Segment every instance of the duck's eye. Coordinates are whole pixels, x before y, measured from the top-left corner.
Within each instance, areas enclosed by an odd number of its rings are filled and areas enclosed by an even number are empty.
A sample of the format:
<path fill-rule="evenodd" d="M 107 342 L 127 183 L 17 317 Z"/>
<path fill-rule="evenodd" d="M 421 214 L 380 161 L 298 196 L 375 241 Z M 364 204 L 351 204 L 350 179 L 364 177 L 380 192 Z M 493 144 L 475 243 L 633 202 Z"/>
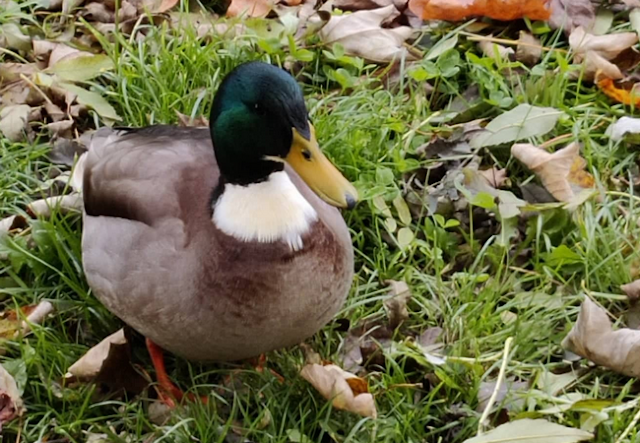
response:
<path fill-rule="evenodd" d="M 307 150 L 303 150 L 302 153 L 303 156 L 305 160 L 310 161 L 311 161 L 312 157 L 311 153 Z"/>
<path fill-rule="evenodd" d="M 258 103 L 255 103 L 254 106 L 254 110 L 257 114 L 262 115 L 266 114 L 265 113 L 264 107 Z"/>

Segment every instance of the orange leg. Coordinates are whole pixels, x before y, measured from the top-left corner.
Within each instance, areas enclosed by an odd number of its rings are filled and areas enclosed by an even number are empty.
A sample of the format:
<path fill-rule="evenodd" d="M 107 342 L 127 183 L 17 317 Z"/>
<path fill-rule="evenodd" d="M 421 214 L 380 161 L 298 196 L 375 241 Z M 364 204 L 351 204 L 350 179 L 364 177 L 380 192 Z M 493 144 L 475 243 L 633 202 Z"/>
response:
<path fill-rule="evenodd" d="M 163 350 L 159 346 L 149 339 L 147 337 L 146 342 L 147 348 L 153 363 L 159 387 L 158 392 L 160 400 L 168 406 L 173 408 L 176 404 L 175 401 L 179 402 L 183 399 L 184 394 L 170 379 L 166 371 L 164 360 Z M 192 394 L 188 395 L 188 399 L 192 401 L 198 398 Z M 204 403 L 208 402 L 208 397 L 200 397 L 200 400 Z"/>

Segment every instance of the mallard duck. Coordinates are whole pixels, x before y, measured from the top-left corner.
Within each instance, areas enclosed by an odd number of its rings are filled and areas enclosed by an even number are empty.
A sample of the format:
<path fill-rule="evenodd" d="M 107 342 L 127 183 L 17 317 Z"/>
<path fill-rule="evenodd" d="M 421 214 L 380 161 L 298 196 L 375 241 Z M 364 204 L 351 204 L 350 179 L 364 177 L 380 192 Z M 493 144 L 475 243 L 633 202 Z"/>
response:
<path fill-rule="evenodd" d="M 302 342 L 329 322 L 345 301 L 353 278 L 353 252 L 350 234 L 338 208 L 353 208 L 357 199 L 357 191 L 320 151 L 300 87 L 288 72 L 263 62 L 252 62 L 240 65 L 225 77 L 214 98 L 208 128 L 157 126 L 141 128 L 101 128 L 92 136 L 83 165 L 84 224 L 82 246 L 84 272 L 94 294 L 111 312 L 146 337 L 161 385 L 166 378 L 158 347 L 190 360 L 229 361 L 245 359 Z"/>

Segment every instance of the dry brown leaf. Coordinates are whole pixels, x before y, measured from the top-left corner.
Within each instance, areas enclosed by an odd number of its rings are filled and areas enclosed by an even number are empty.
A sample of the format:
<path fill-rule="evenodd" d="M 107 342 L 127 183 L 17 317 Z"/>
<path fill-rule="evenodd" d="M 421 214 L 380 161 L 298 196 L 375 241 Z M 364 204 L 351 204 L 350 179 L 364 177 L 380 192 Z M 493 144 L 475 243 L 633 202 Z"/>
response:
<path fill-rule="evenodd" d="M 31 325 L 37 324 L 41 324 L 45 317 L 55 310 L 53 306 L 49 301 L 42 301 L 36 305 L 24 306 L 19 308 L 19 312 L 15 310 L 10 310 L 2 313 L 0 323 L 0 338 L 5 339 L 13 339 L 20 336 L 28 334 L 31 330 Z"/>
<path fill-rule="evenodd" d="M 49 132 L 50 137 L 63 138 L 73 138 L 72 129 L 74 125 L 74 120 L 61 120 L 61 121 L 49 123 L 45 126 Z"/>
<path fill-rule="evenodd" d="M 628 297 L 632 301 L 637 301 L 640 297 L 640 278 L 630 283 L 622 285 L 621 289 Z"/>
<path fill-rule="evenodd" d="M 613 331 L 606 311 L 590 299 L 586 298 L 583 303 L 576 323 L 561 344 L 564 348 L 589 360 L 598 365 L 603 366 L 630 377 L 640 377 L 640 331 L 625 328 Z"/>
<path fill-rule="evenodd" d="M 233 0 L 227 10 L 226 15 L 230 17 L 242 16 L 247 17 L 266 17 L 272 9 L 274 5 L 273 0 Z"/>
<path fill-rule="evenodd" d="M 411 27 L 403 26 L 390 29 L 380 27 L 381 23 L 398 12 L 392 4 L 386 7 L 372 10 L 360 11 L 340 16 L 333 15 L 325 26 L 320 30 L 319 35 L 323 43 L 327 45 L 338 43 L 342 44 L 347 54 L 361 57 L 376 62 L 389 62 L 395 59 L 415 60 L 415 56 L 404 47 L 404 42 L 415 32 Z"/>
<path fill-rule="evenodd" d="M 178 111 L 176 111 L 178 118 L 179 122 L 179 126 L 188 127 L 209 127 L 209 121 L 207 117 L 203 115 L 193 118 L 184 114 L 183 114 Z"/>
<path fill-rule="evenodd" d="M 630 32 L 597 36 L 587 33 L 584 27 L 579 26 L 570 33 L 569 42 L 571 48 L 574 53 L 574 62 L 579 63 L 584 62 L 584 71 L 576 74 L 583 75 L 585 79 L 590 81 L 594 79 L 598 71 L 602 71 L 603 76 L 614 79 L 621 79 L 623 75 L 619 68 L 611 62 L 624 51 L 628 49 L 638 41 L 638 35 L 634 32 Z"/>
<path fill-rule="evenodd" d="M 3 107 L 0 111 L 0 132 L 8 139 L 13 142 L 18 142 L 24 140 L 28 127 L 29 117 L 31 110 L 30 106 L 22 104 L 12 105 Z"/>
<path fill-rule="evenodd" d="M 22 402 L 17 385 L 13 377 L 8 373 L 4 367 L 0 363 L 0 433 L 2 429 L 2 425 L 17 417 L 21 416 L 24 411 L 23 400 Z"/>
<path fill-rule="evenodd" d="M 20 76 L 23 75 L 29 76 L 39 71 L 38 66 L 34 63 L 14 63 L 9 62 L 5 63 L 0 63 L 0 85 L 1 85 L 20 80 Z"/>
<path fill-rule="evenodd" d="M 82 13 L 83 17 L 89 20 L 104 23 L 113 23 L 115 20 L 115 15 L 113 10 L 107 7 L 106 3 L 97 2 L 93 2 L 86 5 Z"/>
<path fill-rule="evenodd" d="M 435 20 L 460 21 L 473 16 L 481 16 L 499 20 L 509 21 L 526 17 L 532 20 L 547 20 L 551 16 L 546 0 L 409 0 L 409 9 L 419 17 L 425 20 Z"/>
<path fill-rule="evenodd" d="M 483 40 L 478 42 L 478 46 L 482 52 L 485 56 L 499 61 L 502 60 L 508 60 L 512 58 L 515 52 L 512 48 L 503 46 L 493 42 L 489 40 Z M 490 39 L 494 36 L 490 35 L 489 34 L 488 38 Z"/>
<path fill-rule="evenodd" d="M 582 26 L 588 30 L 594 24 L 595 18 L 595 9 L 591 0 L 550 0 L 551 15 L 548 21 L 551 27 L 555 29 L 563 28 L 566 33 L 570 33 L 574 28 Z"/>
<path fill-rule="evenodd" d="M 494 167 L 486 170 L 479 170 L 478 172 L 488 183 L 492 187 L 497 189 L 502 187 L 508 180 L 507 175 L 507 170 Z"/>
<path fill-rule="evenodd" d="M 81 211 L 83 207 L 82 195 L 75 193 L 73 194 L 50 197 L 43 199 L 37 200 L 29 204 L 27 207 L 28 212 L 33 216 L 38 217 L 50 217 L 54 208 L 56 208 L 62 213 L 66 213 L 72 211 Z"/>
<path fill-rule="evenodd" d="M 373 396 L 368 391 L 368 387 L 366 381 L 348 372 L 333 364 L 323 365 L 315 363 L 307 364 L 301 369 L 300 373 L 303 378 L 313 385 L 316 390 L 325 398 L 330 401 L 335 408 L 355 413 L 362 416 L 376 418 L 377 412 Z"/>
<path fill-rule="evenodd" d="M 388 280 L 385 283 L 389 286 L 391 298 L 384 301 L 384 306 L 387 311 L 389 319 L 389 326 L 393 329 L 397 328 L 403 321 L 409 318 L 409 313 L 407 308 L 407 304 L 412 295 L 410 289 L 407 284 L 403 281 Z"/>
<path fill-rule="evenodd" d="M 132 368 L 130 361 L 131 353 L 129 341 L 124 329 L 120 329 L 103 340 L 93 347 L 70 367 L 65 375 L 66 379 L 71 382 L 88 382 L 93 381 L 103 383 L 115 390 L 122 389 L 131 392 L 139 392 L 146 387 L 147 383 L 145 379 Z"/>
<path fill-rule="evenodd" d="M 624 314 L 626 326 L 632 329 L 640 329 L 640 279 L 621 286 L 621 290 L 626 294 L 630 302 L 630 307 Z"/>
<path fill-rule="evenodd" d="M 532 66 L 538 63 L 542 56 L 542 46 L 540 41 L 532 34 L 526 31 L 520 31 L 519 38 L 515 58 L 526 65 Z"/>
<path fill-rule="evenodd" d="M 514 144 L 511 149 L 512 155 L 520 161 L 538 176 L 543 185 L 556 200 L 566 202 L 570 201 L 575 195 L 572 187 L 572 183 L 581 188 L 588 188 L 594 185 L 593 177 L 582 169 L 587 164 L 579 155 L 579 144 L 575 142 L 553 153 L 550 153 L 531 144 Z"/>
<path fill-rule="evenodd" d="M 0 235 L 8 233 L 16 229 L 22 228 L 26 225 L 26 221 L 23 216 L 17 215 L 13 215 L 0 220 Z"/>

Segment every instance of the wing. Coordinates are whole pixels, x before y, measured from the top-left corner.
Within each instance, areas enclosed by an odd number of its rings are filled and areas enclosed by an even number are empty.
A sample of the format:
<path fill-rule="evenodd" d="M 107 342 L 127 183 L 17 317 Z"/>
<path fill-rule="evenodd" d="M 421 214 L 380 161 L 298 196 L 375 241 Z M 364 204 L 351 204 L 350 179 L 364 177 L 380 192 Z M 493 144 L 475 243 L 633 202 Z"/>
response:
<path fill-rule="evenodd" d="M 150 226 L 162 222 L 168 218 L 189 220 L 195 211 L 204 215 L 209 215 L 211 194 L 218 181 L 219 174 L 208 130 L 204 128 L 184 128 L 169 126 L 156 126 L 140 129 L 116 129 L 104 128 L 96 132 L 90 141 L 88 154 L 84 164 L 83 193 L 86 215 L 91 216 L 115 217 L 144 223 Z"/>

